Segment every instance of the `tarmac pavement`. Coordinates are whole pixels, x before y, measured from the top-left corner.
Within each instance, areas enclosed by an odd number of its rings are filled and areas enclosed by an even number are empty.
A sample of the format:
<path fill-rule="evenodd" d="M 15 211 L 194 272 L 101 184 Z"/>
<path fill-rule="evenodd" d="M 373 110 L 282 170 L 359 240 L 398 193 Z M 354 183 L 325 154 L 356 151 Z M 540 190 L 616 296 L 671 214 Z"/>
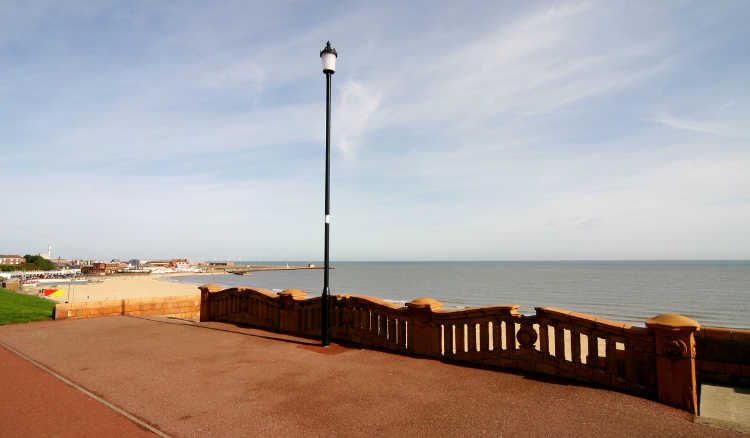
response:
<path fill-rule="evenodd" d="M 690 414 L 643 398 L 548 376 L 502 371 L 343 345 L 322 349 L 317 341 L 223 323 L 186 323 L 163 318 L 118 316 L 77 320 L 52 321 L 0 327 L 0 342 L 122 412 L 118 412 L 83 393 L 0 345 L 0 436 L 118 436 L 157 436 L 136 422 L 142 422 L 164 436 L 181 437 L 287 437 L 386 436 L 443 437 L 462 436 L 543 437 L 744 437 L 748 435 L 694 423 Z"/>

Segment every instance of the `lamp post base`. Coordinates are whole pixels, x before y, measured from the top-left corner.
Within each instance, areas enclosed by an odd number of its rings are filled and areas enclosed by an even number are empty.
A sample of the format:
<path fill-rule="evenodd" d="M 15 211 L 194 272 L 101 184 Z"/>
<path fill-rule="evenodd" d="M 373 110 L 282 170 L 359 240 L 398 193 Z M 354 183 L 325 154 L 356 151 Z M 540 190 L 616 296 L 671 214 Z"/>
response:
<path fill-rule="evenodd" d="M 329 347 L 330 345 L 331 332 L 330 317 L 330 293 L 327 287 L 323 290 L 322 299 L 322 319 L 321 323 L 322 347 Z"/>

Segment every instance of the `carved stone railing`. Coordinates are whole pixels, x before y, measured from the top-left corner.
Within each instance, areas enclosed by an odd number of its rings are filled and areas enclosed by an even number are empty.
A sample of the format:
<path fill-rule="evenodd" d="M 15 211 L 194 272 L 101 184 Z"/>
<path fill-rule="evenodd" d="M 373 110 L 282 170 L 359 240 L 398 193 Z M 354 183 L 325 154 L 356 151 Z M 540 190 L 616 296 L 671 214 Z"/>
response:
<path fill-rule="evenodd" d="M 602 385 L 658 399 L 664 403 L 695 413 L 697 409 L 694 332 L 701 326 L 681 315 L 661 315 L 646 321 L 646 327 L 638 327 L 554 308 L 538 307 L 535 315 L 527 316 L 517 313 L 517 304 L 448 311 L 442 309 L 442 303 L 429 298 L 420 298 L 401 306 L 366 296 L 334 295 L 331 300 L 331 337 L 373 347 L 448 360 L 533 371 Z M 244 288 L 223 289 L 214 285 L 201 286 L 201 321 L 227 321 L 304 336 L 321 336 L 321 298 L 304 299 L 305 293 L 294 289 L 275 294 L 262 289 Z"/>

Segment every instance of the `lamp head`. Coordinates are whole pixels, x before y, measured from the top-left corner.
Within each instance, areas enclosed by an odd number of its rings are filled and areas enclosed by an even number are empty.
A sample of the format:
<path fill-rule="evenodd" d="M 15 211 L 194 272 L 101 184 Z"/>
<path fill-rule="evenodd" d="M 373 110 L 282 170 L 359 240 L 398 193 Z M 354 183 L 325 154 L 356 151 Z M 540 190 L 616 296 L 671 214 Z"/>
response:
<path fill-rule="evenodd" d="M 322 59 L 323 71 L 325 73 L 329 73 L 333 74 L 335 71 L 335 66 L 337 57 L 337 53 L 335 49 L 331 47 L 329 40 L 326 46 L 320 53 Z"/>

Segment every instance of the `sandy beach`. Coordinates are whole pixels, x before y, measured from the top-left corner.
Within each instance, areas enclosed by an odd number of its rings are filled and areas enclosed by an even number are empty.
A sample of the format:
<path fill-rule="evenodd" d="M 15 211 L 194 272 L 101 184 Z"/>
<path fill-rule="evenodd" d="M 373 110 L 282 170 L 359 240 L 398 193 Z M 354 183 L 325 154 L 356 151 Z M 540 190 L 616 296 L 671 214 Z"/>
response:
<path fill-rule="evenodd" d="M 73 285 L 61 283 L 56 286 L 46 285 L 34 288 L 39 291 L 43 288 L 63 289 L 63 297 L 46 297 L 62 303 L 67 302 L 73 303 L 91 301 L 119 300 L 126 299 L 196 295 L 200 293 L 198 286 L 163 281 L 159 281 L 160 276 L 119 276 L 117 277 L 104 277 L 96 278 L 94 284 L 79 284 Z M 213 276 L 224 275 L 217 273 L 206 274 L 206 284 L 213 282 Z"/>

